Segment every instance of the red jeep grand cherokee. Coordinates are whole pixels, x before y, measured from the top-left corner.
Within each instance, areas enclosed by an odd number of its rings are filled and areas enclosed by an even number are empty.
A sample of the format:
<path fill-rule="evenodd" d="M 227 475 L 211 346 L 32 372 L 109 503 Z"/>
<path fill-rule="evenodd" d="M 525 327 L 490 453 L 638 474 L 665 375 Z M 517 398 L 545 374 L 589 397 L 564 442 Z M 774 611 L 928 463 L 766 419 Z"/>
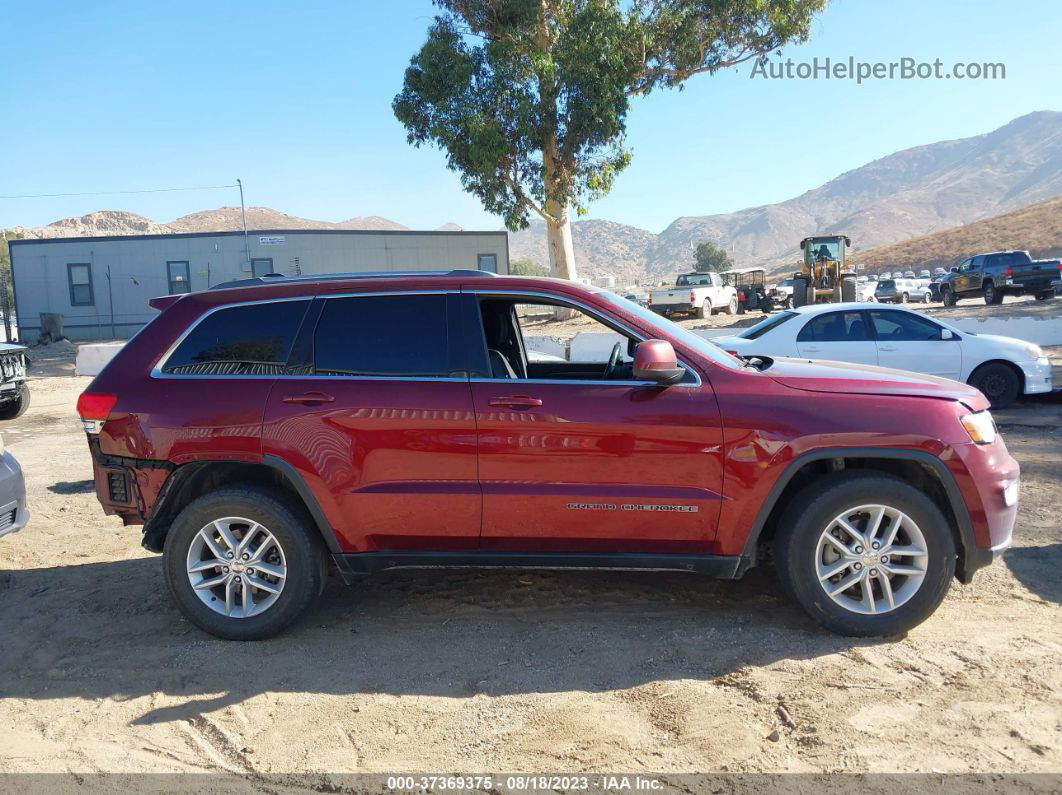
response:
<path fill-rule="evenodd" d="M 564 281 L 455 272 L 257 278 L 151 302 L 161 313 L 123 348 L 78 401 L 94 462 L 96 490 L 105 511 L 144 528 L 143 546 L 162 553 L 166 578 L 178 606 L 195 625 L 226 639 L 258 639 L 279 632 L 308 608 L 322 590 L 330 561 L 347 582 L 367 573 L 402 567 L 567 567 L 687 571 L 737 579 L 771 549 L 784 589 L 818 622 L 842 634 L 871 635 L 898 633 L 922 622 L 942 600 L 954 575 L 965 582 L 1009 543 L 1015 517 L 1019 474 L 978 391 L 958 382 L 878 368 L 785 359 L 740 359 L 623 298 Z"/>

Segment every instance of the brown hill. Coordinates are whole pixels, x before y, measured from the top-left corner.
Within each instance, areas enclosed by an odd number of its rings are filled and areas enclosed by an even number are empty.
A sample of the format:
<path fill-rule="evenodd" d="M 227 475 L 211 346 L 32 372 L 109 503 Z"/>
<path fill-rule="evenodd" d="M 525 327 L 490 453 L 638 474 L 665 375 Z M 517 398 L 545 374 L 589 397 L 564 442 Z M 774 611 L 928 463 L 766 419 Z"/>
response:
<path fill-rule="evenodd" d="M 610 274 L 627 279 L 645 278 L 649 249 L 656 242 L 656 235 L 644 229 L 604 220 L 583 220 L 572 223 L 572 234 L 578 274 L 586 278 Z M 511 260 L 528 259 L 539 264 L 548 265 L 545 222 L 538 220 L 530 222 L 530 228 L 509 234 Z"/>
<path fill-rule="evenodd" d="M 222 207 L 217 209 L 200 211 L 183 216 L 167 224 L 171 231 L 181 232 L 233 231 L 242 230 L 242 216 L 240 207 Z M 290 229 L 337 228 L 333 223 L 302 218 L 265 207 L 248 207 L 246 211 L 248 229 Z"/>
<path fill-rule="evenodd" d="M 44 238 L 119 235 L 159 234 L 174 231 L 166 226 L 143 216 L 130 212 L 114 210 L 103 210 L 76 217 L 64 218 L 42 227 L 34 228 L 16 227 L 15 231 L 31 238 Z"/>
<path fill-rule="evenodd" d="M 29 237 L 40 238 L 209 232 L 216 231 L 237 231 L 243 228 L 242 214 L 240 207 L 221 207 L 216 209 L 200 211 L 183 216 L 167 224 L 162 224 L 140 215 L 124 211 L 112 210 L 97 211 L 83 216 L 65 218 L 42 227 L 32 228 L 15 227 L 15 231 Z M 339 229 L 404 230 L 409 227 L 379 216 L 356 217 L 337 223 L 303 218 L 265 207 L 247 207 L 247 225 L 249 230 L 282 229 Z"/>
<path fill-rule="evenodd" d="M 990 133 L 963 139 L 939 142 L 900 151 L 846 173 L 794 199 L 728 214 L 679 218 L 661 233 L 648 258 L 651 273 L 674 272 L 677 263 L 686 263 L 691 244 L 710 239 L 734 252 L 738 265 L 787 263 L 797 256 L 797 243 L 807 235 L 845 233 L 858 245 L 877 246 L 998 215 L 1062 194 L 1062 112 L 1042 111 L 1023 116 Z"/>
<path fill-rule="evenodd" d="M 384 230 L 407 230 L 409 227 L 379 216 L 365 216 L 363 217 L 356 217 L 334 224 L 334 228 L 343 229 Z"/>
<path fill-rule="evenodd" d="M 951 229 L 889 245 L 862 251 L 854 248 L 850 258 L 853 262 L 866 264 L 868 268 L 891 267 L 903 269 L 949 267 L 976 253 L 1012 249 L 1028 249 L 1036 258 L 1052 258 L 1062 256 L 1062 198 L 1056 198 L 1029 206 L 1019 210 Z"/>

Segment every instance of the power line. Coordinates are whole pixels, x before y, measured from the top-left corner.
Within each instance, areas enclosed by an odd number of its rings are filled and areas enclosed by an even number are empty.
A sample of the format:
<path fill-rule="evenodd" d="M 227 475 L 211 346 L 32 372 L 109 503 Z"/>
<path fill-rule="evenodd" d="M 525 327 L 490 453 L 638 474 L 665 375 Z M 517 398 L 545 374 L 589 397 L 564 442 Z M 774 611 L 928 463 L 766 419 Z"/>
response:
<path fill-rule="evenodd" d="M 21 199 L 90 196 L 121 195 L 142 194 L 166 192 L 191 191 L 223 189 L 239 187 L 235 184 L 192 187 L 184 187 L 138 190 L 64 193 L 13 195 L 0 195 L 0 199 Z"/>

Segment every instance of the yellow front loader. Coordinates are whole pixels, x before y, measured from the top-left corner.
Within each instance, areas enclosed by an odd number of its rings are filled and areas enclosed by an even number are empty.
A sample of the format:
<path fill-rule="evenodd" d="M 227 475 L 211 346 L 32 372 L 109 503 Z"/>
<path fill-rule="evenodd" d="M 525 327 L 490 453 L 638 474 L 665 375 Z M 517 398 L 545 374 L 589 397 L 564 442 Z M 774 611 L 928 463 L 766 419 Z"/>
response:
<path fill-rule="evenodd" d="M 856 300 L 856 273 L 847 270 L 845 263 L 845 254 L 852 241 L 845 235 L 807 237 L 799 243 L 803 254 L 802 268 L 794 276 L 792 303 L 797 307 L 813 303 L 848 302 Z"/>

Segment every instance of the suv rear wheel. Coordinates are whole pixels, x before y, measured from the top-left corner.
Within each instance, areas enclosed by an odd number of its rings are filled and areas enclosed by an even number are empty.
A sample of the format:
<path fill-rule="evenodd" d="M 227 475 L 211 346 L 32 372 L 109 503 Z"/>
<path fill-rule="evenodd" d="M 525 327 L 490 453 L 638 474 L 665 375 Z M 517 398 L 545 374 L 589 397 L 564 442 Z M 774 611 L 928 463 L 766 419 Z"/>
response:
<path fill-rule="evenodd" d="M 848 472 L 815 483 L 799 495 L 787 513 L 797 518 L 780 530 L 776 542 L 777 571 L 784 588 L 813 619 L 829 629 L 852 637 L 900 634 L 918 625 L 936 609 L 948 591 L 955 569 L 956 549 L 950 528 L 940 509 L 924 494 L 901 479 L 877 473 Z"/>
<path fill-rule="evenodd" d="M 234 487 L 207 494 L 188 504 L 172 523 L 164 545 L 164 567 L 168 586 L 180 610 L 191 622 L 208 633 L 230 640 L 256 640 L 278 634 L 310 607 L 323 588 L 327 561 L 315 532 L 297 505 L 281 496 L 253 487 Z"/>

